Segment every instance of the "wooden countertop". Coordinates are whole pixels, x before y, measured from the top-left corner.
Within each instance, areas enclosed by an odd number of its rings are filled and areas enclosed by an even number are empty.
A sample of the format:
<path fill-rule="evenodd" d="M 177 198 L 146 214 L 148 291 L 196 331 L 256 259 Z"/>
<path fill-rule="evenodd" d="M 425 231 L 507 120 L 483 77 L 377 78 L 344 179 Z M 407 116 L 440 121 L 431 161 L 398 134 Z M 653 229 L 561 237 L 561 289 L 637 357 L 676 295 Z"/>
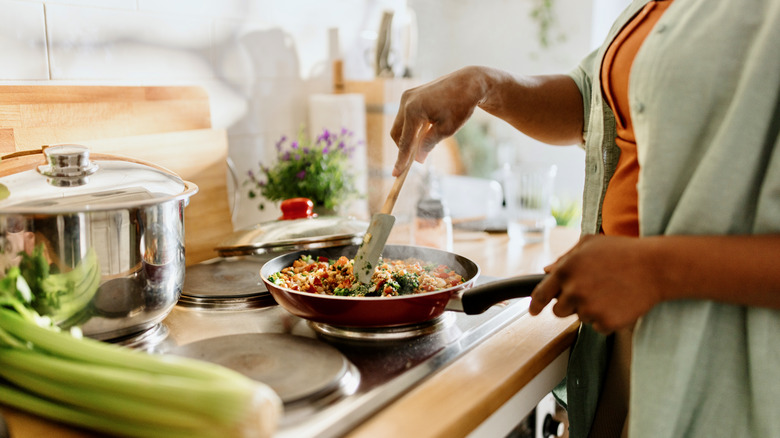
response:
<path fill-rule="evenodd" d="M 347 438 L 372 438 L 404 436 L 449 438 L 466 436 L 522 389 L 572 345 L 579 323 L 576 317 L 556 318 L 548 307 L 543 313 L 535 317 L 522 317 L 505 327 L 447 367 L 435 374 L 350 433 Z M 477 262 L 485 276 L 503 277 L 541 272 L 543 267 L 557 259 L 577 241 L 579 233 L 574 229 L 558 227 L 552 231 L 549 242 L 522 246 L 510 241 L 506 234 L 495 234 L 456 232 L 454 251 Z M 68 438 L 96 436 L 86 432 L 64 426 L 4 407 L 1 407 L 13 438 L 48 436 Z"/>

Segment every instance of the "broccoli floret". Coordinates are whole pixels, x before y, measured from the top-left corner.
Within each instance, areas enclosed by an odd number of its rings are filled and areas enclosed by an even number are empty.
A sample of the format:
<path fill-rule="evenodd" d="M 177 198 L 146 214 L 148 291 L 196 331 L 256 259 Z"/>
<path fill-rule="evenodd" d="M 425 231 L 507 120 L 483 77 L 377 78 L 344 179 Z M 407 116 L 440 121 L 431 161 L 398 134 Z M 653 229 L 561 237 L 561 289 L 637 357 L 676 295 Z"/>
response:
<path fill-rule="evenodd" d="M 335 288 L 333 294 L 333 295 L 338 296 L 350 296 L 352 295 L 352 291 L 350 289 L 346 288 Z"/>
<path fill-rule="evenodd" d="M 395 289 L 399 295 L 404 295 L 413 294 L 419 286 L 419 275 L 412 273 L 407 273 L 403 274 L 394 274 L 393 277 L 394 282 L 399 286 Z"/>
<path fill-rule="evenodd" d="M 352 296 L 356 297 L 363 296 L 368 296 L 368 286 L 363 284 L 358 283 L 354 285 L 350 288 L 335 288 L 333 294 L 333 295 L 338 296 Z"/>
<path fill-rule="evenodd" d="M 368 285 L 360 283 L 353 285 L 351 290 L 352 292 L 352 296 L 370 296 L 369 293 L 369 289 Z"/>

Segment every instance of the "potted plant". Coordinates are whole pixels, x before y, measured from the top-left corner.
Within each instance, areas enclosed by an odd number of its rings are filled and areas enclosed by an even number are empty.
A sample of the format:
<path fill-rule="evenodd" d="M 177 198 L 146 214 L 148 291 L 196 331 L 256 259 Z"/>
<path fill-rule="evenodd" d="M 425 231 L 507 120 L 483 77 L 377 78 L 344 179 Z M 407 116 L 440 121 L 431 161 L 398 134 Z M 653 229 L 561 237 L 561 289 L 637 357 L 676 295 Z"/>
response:
<path fill-rule="evenodd" d="M 311 200 L 314 204 L 315 211 L 322 213 L 334 212 L 342 203 L 357 196 L 358 192 L 355 186 L 355 175 L 350 167 L 350 157 L 362 143 L 354 139 L 354 133 L 343 127 L 340 132 L 332 132 L 325 129 L 314 139 L 309 138 L 301 127 L 296 139 L 292 140 L 283 135 L 276 143 L 276 162 L 268 167 L 259 162 L 259 172 L 249 170 L 247 183 L 251 186 L 247 194 L 251 200 L 261 195 L 267 201 L 282 201 L 286 199 L 303 197 Z M 257 205 L 260 210 L 265 208 L 263 200 Z"/>

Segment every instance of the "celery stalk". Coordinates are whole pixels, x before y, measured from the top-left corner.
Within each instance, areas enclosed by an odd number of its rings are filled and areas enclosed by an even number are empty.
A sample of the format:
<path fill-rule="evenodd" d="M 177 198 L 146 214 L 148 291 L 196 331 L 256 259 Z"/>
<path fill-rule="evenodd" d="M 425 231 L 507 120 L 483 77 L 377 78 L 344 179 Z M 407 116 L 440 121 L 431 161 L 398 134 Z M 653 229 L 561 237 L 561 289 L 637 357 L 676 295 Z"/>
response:
<path fill-rule="evenodd" d="M 127 436 L 157 438 L 196 438 L 200 436 L 191 430 L 180 430 L 147 424 L 139 419 L 138 421 L 125 421 L 114 418 L 109 418 L 105 416 L 51 401 L 41 398 L 7 385 L 0 385 L 0 403 L 50 419 L 75 426 L 84 427 L 119 436 Z"/>
<path fill-rule="evenodd" d="M 10 268 L 0 280 L 0 377 L 0 402 L 51 419 L 115 435 L 139 437 L 269 437 L 274 432 L 282 412 L 282 401 L 269 387 L 232 370 L 212 363 L 171 355 L 155 355 L 62 332 L 47 315 L 42 317 L 33 306 L 36 298 L 41 308 L 52 310 L 55 318 L 77 316 L 73 311 L 97 289 L 100 279 L 94 254 L 89 254 L 80 266 L 65 274 L 49 274 L 41 249 L 18 268 Z"/>
<path fill-rule="evenodd" d="M 55 323 L 69 325 L 74 319 L 78 320 L 77 316 L 86 310 L 98 289 L 101 275 L 95 250 L 91 247 L 78 265 L 68 272 L 48 275 L 39 282 L 41 295 L 36 297 L 33 301 L 33 307 L 40 313 L 50 316 Z"/>
<path fill-rule="evenodd" d="M 248 403 L 251 393 L 245 385 L 241 387 L 212 380 L 206 381 L 150 372 L 116 368 L 77 362 L 70 360 L 17 349 L 11 350 L 0 350 L 0 366 L 24 369 L 31 374 L 58 381 L 66 385 L 76 385 L 93 390 L 112 393 L 119 397 L 134 398 L 142 402 L 153 403 L 169 406 L 208 416 L 220 422 L 227 422 Z"/>
<path fill-rule="evenodd" d="M 245 376 L 226 368 L 206 362 L 191 359 L 179 356 L 157 356 L 136 350 L 87 338 L 83 339 L 77 339 L 65 333 L 57 333 L 47 328 L 31 325 L 13 312 L 6 309 L 0 308 L 0 327 L 9 333 L 33 343 L 36 347 L 51 354 L 92 363 L 139 370 L 153 369 L 161 373 L 168 373 L 180 376 L 203 379 L 232 380 L 244 380 Z"/>
<path fill-rule="evenodd" d="M 98 391 L 72 385 L 66 385 L 56 381 L 28 373 L 27 370 L 7 366 L 0 369 L 0 375 L 8 381 L 48 399 L 87 409 L 97 414 L 129 421 L 136 421 L 141 418 L 150 425 L 188 429 L 203 430 L 214 427 L 202 416 L 193 414 L 189 412 L 165 406 L 159 406 L 130 398 L 118 397 L 114 394 L 103 391 Z"/>
<path fill-rule="evenodd" d="M 148 437 L 155 436 L 249 436 L 268 437 L 275 429 L 282 410 L 281 400 L 270 388 L 239 373 L 211 363 L 175 356 L 150 354 L 87 338 L 77 339 L 63 332 L 41 327 L 5 307 L 0 307 L 0 364 L 7 377 L 27 392 L 17 390 L 0 381 L 0 401 L 43 416 L 88 428 L 130 436 Z M 156 424 L 139 411 L 129 416 L 118 412 L 131 404 L 147 404 L 150 409 L 190 415 L 193 420 L 184 428 Z M 125 399 L 121 403 L 108 404 L 110 397 Z M 91 407 L 81 406 L 92 403 L 100 404 L 98 413 Z M 52 385 L 50 394 L 43 394 L 44 385 Z M 194 432 L 192 424 L 208 424 Z M 91 400 L 89 394 L 103 394 Z M 59 393 L 59 404 L 48 397 L 56 398 Z M 64 396 L 67 391 L 74 394 Z"/>

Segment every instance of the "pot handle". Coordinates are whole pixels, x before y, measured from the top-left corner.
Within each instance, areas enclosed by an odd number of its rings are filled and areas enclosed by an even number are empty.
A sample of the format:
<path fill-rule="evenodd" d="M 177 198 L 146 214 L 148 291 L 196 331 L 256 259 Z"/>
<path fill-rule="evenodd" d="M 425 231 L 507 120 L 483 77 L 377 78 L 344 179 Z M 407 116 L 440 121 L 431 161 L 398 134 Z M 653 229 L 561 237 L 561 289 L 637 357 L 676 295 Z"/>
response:
<path fill-rule="evenodd" d="M 529 297 L 537 285 L 545 278 L 547 274 L 534 274 L 514 277 L 495 281 L 465 290 L 460 298 L 463 310 L 467 314 L 480 314 L 484 312 L 493 305 L 509 299 Z"/>
<path fill-rule="evenodd" d="M 5 160 L 18 157 L 36 154 L 43 154 L 43 150 L 49 146 L 42 146 L 42 149 L 37 149 L 17 151 L 12 153 L 1 156 L 0 160 Z"/>

